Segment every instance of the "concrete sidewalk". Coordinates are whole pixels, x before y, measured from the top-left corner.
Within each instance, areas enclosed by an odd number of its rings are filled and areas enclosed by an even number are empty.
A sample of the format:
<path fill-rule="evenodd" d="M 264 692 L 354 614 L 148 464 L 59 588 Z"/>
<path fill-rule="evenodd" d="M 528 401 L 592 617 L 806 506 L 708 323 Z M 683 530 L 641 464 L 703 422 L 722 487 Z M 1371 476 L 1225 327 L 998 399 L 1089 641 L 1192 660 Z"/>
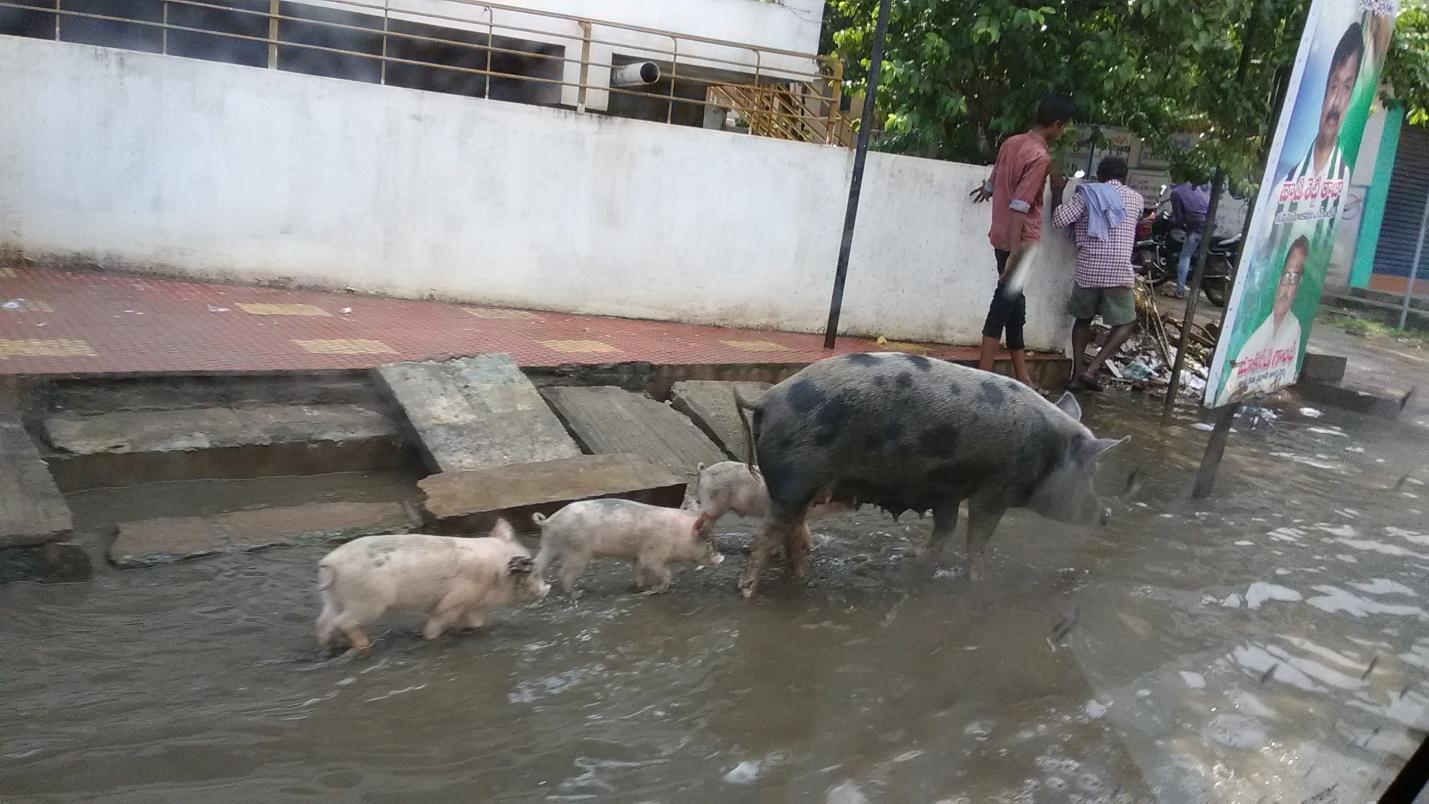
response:
<path fill-rule="evenodd" d="M 1407 423 L 1429 428 L 1429 350 L 1412 341 L 1381 337 L 1352 335 L 1331 323 L 1321 320 L 1316 322 L 1308 346 L 1308 352 L 1347 358 L 1345 377 L 1340 384 L 1343 388 L 1375 397 L 1388 407 L 1396 406 L 1408 393 L 1414 392 L 1397 418 Z"/>
<path fill-rule="evenodd" d="M 398 361 L 435 359 L 489 352 L 509 353 L 520 366 L 597 365 L 639 361 L 663 365 L 800 365 L 834 354 L 890 349 L 869 339 L 841 338 L 835 351 L 824 351 L 820 335 L 757 331 L 320 292 L 188 282 L 127 275 L 0 267 L 0 375 L 96 375 L 263 372 L 361 369 Z M 905 347 L 951 361 L 975 362 L 976 348 L 931 345 Z M 1037 359 L 1063 360 L 1058 354 Z"/>

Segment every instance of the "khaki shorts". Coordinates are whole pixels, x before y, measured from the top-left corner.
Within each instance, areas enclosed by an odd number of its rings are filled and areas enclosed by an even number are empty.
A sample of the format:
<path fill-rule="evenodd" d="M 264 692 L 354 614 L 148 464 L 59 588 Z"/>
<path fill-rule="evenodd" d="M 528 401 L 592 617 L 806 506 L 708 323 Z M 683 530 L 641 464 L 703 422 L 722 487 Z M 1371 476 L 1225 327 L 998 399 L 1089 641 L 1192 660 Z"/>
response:
<path fill-rule="evenodd" d="M 1119 326 L 1133 323 L 1136 319 L 1136 310 L 1134 289 L 1129 287 L 1088 288 L 1075 284 L 1067 304 L 1067 312 L 1077 319 L 1090 320 L 1099 313 L 1104 323 L 1109 326 Z"/>

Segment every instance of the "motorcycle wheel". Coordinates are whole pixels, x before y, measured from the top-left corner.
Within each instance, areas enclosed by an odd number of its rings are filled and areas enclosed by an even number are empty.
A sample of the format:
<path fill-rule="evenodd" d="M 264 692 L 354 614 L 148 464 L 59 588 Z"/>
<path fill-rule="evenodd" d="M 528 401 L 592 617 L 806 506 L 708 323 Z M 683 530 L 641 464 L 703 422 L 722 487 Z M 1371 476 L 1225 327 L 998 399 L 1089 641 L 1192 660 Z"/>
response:
<path fill-rule="evenodd" d="M 1229 282 L 1227 278 L 1223 277 L 1212 277 L 1203 281 L 1203 289 L 1206 295 L 1211 302 L 1218 307 L 1224 307 L 1227 299 Z"/>

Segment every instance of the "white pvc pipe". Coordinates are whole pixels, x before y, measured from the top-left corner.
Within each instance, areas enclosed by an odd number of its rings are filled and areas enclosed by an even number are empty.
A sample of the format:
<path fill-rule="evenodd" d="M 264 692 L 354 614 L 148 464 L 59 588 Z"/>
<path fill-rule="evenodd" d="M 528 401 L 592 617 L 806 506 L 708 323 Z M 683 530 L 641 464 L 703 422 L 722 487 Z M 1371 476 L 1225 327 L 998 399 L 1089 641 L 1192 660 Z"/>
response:
<path fill-rule="evenodd" d="M 630 63 L 613 69 L 611 73 L 610 85 L 616 87 L 647 86 L 655 83 L 662 77 L 658 64 L 648 61 Z"/>

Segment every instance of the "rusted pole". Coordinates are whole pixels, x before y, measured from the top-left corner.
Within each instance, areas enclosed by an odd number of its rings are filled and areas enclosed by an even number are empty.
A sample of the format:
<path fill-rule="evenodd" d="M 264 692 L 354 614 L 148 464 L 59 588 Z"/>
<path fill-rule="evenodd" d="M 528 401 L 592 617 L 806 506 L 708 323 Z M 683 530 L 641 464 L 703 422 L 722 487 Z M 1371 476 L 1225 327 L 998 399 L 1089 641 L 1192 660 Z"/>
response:
<path fill-rule="evenodd" d="M 857 141 L 844 225 L 824 343 L 824 349 L 831 349 L 835 346 L 843 296 L 845 286 L 870 134 L 873 123 L 876 98 L 891 0 L 881 0 L 876 26 L 867 84 Z"/>

